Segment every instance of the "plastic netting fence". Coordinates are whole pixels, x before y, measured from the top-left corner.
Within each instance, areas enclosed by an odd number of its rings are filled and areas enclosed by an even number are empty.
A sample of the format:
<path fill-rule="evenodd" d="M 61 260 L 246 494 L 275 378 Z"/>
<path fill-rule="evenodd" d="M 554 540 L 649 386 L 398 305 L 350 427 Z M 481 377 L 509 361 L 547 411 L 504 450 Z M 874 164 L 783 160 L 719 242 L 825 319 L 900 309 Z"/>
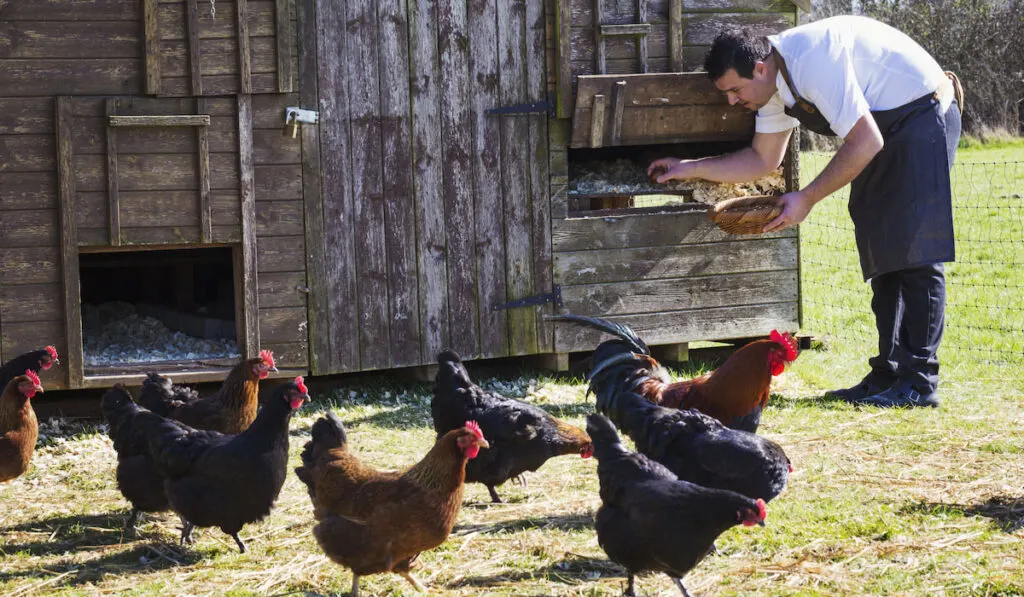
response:
<path fill-rule="evenodd" d="M 976 162 L 958 160 L 952 172 L 957 261 L 946 265 L 947 291 L 946 329 L 941 352 L 943 359 L 953 356 L 980 364 L 1018 366 L 1024 364 L 1024 161 Z M 870 285 L 862 281 L 851 222 L 847 210 L 849 187 L 820 203 L 801 227 L 801 249 L 804 331 L 861 352 L 873 352 L 877 340 L 870 305 Z M 832 157 L 831 153 L 808 152 L 801 155 L 802 184 L 807 184 Z"/>

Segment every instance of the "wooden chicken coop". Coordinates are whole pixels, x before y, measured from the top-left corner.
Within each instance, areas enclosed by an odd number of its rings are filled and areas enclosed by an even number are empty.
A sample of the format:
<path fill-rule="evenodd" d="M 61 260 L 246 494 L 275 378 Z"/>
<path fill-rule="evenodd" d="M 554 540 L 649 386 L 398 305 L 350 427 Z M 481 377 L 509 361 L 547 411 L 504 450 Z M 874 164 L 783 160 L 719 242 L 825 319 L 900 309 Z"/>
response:
<path fill-rule="evenodd" d="M 42 376 L 46 388 L 107 387 L 118 381 L 136 384 L 144 370 L 168 372 L 178 381 L 221 380 L 236 359 L 270 348 L 283 375 L 340 373 L 431 364 L 440 349 L 452 347 L 468 359 L 526 355 L 560 355 L 594 348 L 596 334 L 542 318 L 561 308 L 628 322 L 653 345 L 765 335 L 772 328 L 795 329 L 800 319 L 798 232 L 730 238 L 707 222 L 699 205 L 664 200 L 665 189 L 578 192 L 575 173 L 607 163 L 643 164 L 661 155 L 704 156 L 744 144 L 752 134 L 752 115 L 731 107 L 698 69 L 713 35 L 724 25 L 753 25 L 772 33 L 796 23 L 798 6 L 785 0 L 57 0 L 0 4 L 0 360 L 53 343 L 62 363 Z M 783 167 L 787 188 L 792 188 L 798 163 L 792 153 Z M 169 351 L 166 332 L 199 348 Z"/>

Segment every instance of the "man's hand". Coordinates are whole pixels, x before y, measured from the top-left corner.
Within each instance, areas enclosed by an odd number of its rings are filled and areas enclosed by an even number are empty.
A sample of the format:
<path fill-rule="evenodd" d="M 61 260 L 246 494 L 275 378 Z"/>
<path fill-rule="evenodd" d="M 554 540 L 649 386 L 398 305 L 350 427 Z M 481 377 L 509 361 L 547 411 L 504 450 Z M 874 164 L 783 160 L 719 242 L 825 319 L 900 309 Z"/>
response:
<path fill-rule="evenodd" d="M 783 194 L 779 199 L 779 203 L 784 207 L 782 213 L 776 218 L 764 226 L 762 232 L 766 233 L 776 231 L 780 231 L 799 224 L 805 219 L 815 204 L 802 190 Z"/>
<path fill-rule="evenodd" d="M 649 177 L 657 183 L 662 184 L 671 180 L 685 180 L 694 177 L 690 172 L 690 164 L 693 160 L 682 160 L 672 157 L 665 157 L 652 162 L 648 168 L 647 173 Z"/>

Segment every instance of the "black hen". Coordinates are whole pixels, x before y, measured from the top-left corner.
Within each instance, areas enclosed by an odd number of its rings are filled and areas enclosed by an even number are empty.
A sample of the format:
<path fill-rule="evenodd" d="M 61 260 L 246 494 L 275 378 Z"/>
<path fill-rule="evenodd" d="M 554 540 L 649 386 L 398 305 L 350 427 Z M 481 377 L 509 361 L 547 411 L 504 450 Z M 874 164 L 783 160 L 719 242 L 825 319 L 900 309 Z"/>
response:
<path fill-rule="evenodd" d="M 747 432 L 727 428 L 717 420 L 692 409 L 679 410 L 657 406 L 632 391 L 617 391 L 609 386 L 597 394 L 597 410 L 607 416 L 635 442 L 638 451 L 664 465 L 681 479 L 704 486 L 734 491 L 755 499 L 771 500 L 784 489 L 791 469 L 790 462 L 780 445 L 769 439 Z"/>
<path fill-rule="evenodd" d="M 164 490 L 164 477 L 159 471 L 150 454 L 146 429 L 160 421 L 160 417 L 139 406 L 128 391 L 121 384 L 117 384 L 103 395 L 101 402 L 102 413 L 108 424 L 108 432 L 118 456 L 116 475 L 118 487 L 123 496 L 132 504 L 133 509 L 126 527 L 128 531 L 133 531 L 141 513 L 166 511 L 171 508 Z"/>
<path fill-rule="evenodd" d="M 233 538 L 244 554 L 245 546 L 238 534 L 243 525 L 260 520 L 268 515 L 286 478 L 289 442 L 288 427 L 292 413 L 309 398 L 301 377 L 277 388 L 249 428 L 237 435 L 226 435 L 211 431 L 197 431 L 178 422 L 154 415 L 146 418 L 144 428 L 150 452 L 161 474 L 166 477 L 164 488 L 171 507 L 183 520 L 181 543 L 190 541 L 193 527 L 218 527 Z"/>
<path fill-rule="evenodd" d="M 610 421 L 599 413 L 588 416 L 587 430 L 594 442 L 602 504 L 597 513 L 595 524 L 599 543 L 610 558 L 626 568 L 628 577 L 627 595 L 634 595 L 634 575 L 646 571 L 660 571 L 670 576 L 685 596 L 689 596 L 680 579 L 712 551 L 715 540 L 721 533 L 738 524 L 763 526 L 766 513 L 764 500 L 752 499 L 735 492 L 704 487 L 679 479 L 665 467 L 640 454 L 631 452 L 625 448 Z"/>
<path fill-rule="evenodd" d="M 463 427 L 468 420 L 476 420 L 491 447 L 467 462 L 465 482 L 479 482 L 486 486 L 494 502 L 502 502 L 494 488 L 529 471 L 535 471 L 552 457 L 570 454 L 578 454 L 585 458 L 591 456 L 593 448 L 589 438 L 581 429 L 563 422 L 538 407 L 482 389 L 472 382 L 458 355 L 452 351 L 444 351 L 438 355 L 439 368 L 435 381 L 431 410 L 435 430 L 439 438 L 449 431 Z"/>
<path fill-rule="evenodd" d="M 25 353 L 11 359 L 0 366 L 0 392 L 7 387 L 8 383 L 17 376 L 24 375 L 27 369 L 36 374 L 41 370 L 48 370 L 54 365 L 59 363 L 57 351 L 53 346 L 46 346 L 45 348 Z"/>

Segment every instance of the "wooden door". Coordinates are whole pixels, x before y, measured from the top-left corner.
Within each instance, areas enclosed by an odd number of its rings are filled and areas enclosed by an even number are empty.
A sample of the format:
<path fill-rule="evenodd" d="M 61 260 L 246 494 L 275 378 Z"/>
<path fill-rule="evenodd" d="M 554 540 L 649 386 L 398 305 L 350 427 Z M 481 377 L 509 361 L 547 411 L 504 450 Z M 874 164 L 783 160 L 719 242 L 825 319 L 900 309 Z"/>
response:
<path fill-rule="evenodd" d="M 313 206 L 323 228 L 306 233 L 312 262 L 311 301 L 322 306 L 312 318 L 314 374 L 434 363 L 437 352 L 450 346 L 467 359 L 549 351 L 553 336 L 534 309 L 495 310 L 501 304 L 551 290 L 549 195 L 546 114 L 489 115 L 488 109 L 537 101 L 545 96 L 545 22 L 542 0 L 303 0 L 298 6 L 300 32 L 315 33 L 316 75 L 310 78 L 308 60 L 299 60 L 303 94 L 314 85 L 320 116 L 318 135 L 321 204 Z"/>

